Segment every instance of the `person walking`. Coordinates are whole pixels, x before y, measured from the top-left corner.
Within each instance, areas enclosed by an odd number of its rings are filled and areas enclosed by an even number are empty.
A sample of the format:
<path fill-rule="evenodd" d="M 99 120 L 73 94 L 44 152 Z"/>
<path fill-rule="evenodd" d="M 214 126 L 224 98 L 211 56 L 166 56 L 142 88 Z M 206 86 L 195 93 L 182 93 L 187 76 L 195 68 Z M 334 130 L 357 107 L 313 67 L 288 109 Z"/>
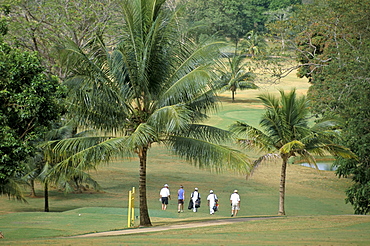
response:
<path fill-rule="evenodd" d="M 236 216 L 238 212 L 240 209 L 240 197 L 238 193 L 238 190 L 234 190 L 234 192 L 230 197 L 230 201 L 232 209 L 231 213 L 231 217 Z"/>
<path fill-rule="evenodd" d="M 168 203 L 168 199 L 172 199 L 170 197 L 170 192 L 168 184 L 165 184 L 163 188 L 160 191 L 160 197 L 162 205 L 162 210 L 166 210 Z"/>
<path fill-rule="evenodd" d="M 197 212 L 197 208 L 201 207 L 200 206 L 200 198 L 201 200 L 200 194 L 198 190 L 198 188 L 195 188 L 193 192 L 191 193 L 191 197 L 193 204 L 193 212 Z"/>
<path fill-rule="evenodd" d="M 214 194 L 213 190 L 210 190 L 210 193 L 207 198 L 208 205 L 210 210 L 210 214 L 212 215 L 214 214 L 216 210 L 215 210 L 218 200 L 218 198 L 216 194 Z"/>
<path fill-rule="evenodd" d="M 180 189 L 178 191 L 178 213 L 183 212 L 184 210 L 184 206 L 185 192 L 182 185 L 180 185 Z"/>

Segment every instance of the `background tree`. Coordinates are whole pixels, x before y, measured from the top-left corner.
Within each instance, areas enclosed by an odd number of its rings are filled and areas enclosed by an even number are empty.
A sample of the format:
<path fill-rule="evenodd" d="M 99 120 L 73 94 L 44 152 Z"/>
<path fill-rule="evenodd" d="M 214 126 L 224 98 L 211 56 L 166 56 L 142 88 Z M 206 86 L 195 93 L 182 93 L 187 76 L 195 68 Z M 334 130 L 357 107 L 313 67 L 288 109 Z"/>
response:
<path fill-rule="evenodd" d="M 370 56 L 368 48 L 370 44 L 369 26 L 370 22 L 369 14 L 370 10 L 370 1 L 361 1 L 337 0 L 323 1 L 319 0 L 300 8 L 295 17 L 290 19 L 288 23 L 291 27 L 290 31 L 297 34 L 293 43 L 298 55 L 299 67 L 299 75 L 309 78 L 311 85 L 308 96 L 312 102 L 312 109 L 316 115 L 327 115 L 336 114 L 343 118 L 346 124 L 343 130 L 343 145 L 350 146 L 351 150 L 358 156 L 358 160 L 339 159 L 334 163 L 338 165 L 337 173 L 338 177 L 352 177 L 354 184 L 346 191 L 347 197 L 346 201 L 352 203 L 356 214 L 365 214 L 370 212 L 370 164 L 368 156 L 370 136 L 369 119 L 370 112 L 369 103 L 369 80 Z"/>
<path fill-rule="evenodd" d="M 300 0 L 272 0 L 267 2 L 269 2 L 269 10 L 275 11 L 274 10 L 284 9 L 290 6 L 302 4 L 304 1 Z"/>
<path fill-rule="evenodd" d="M 235 96 L 236 90 L 256 89 L 259 87 L 253 83 L 254 75 L 252 71 L 248 71 L 247 68 L 248 64 L 246 62 L 247 59 L 241 55 L 236 55 L 236 54 L 231 57 L 227 56 L 218 63 L 217 70 L 219 78 L 216 82 L 216 85 L 221 91 L 230 90 L 232 94 L 232 102 L 236 101 L 235 100 Z"/>
<path fill-rule="evenodd" d="M 53 124 L 53 128 L 47 132 L 39 139 L 35 141 L 36 149 L 35 153 L 26 163 L 27 173 L 24 178 L 30 185 L 31 189 L 31 196 L 36 196 L 34 188 L 34 183 L 39 182 L 43 185 L 44 191 L 44 211 L 49 213 L 49 186 L 52 185 L 67 193 L 68 192 L 76 192 L 80 193 L 91 187 L 96 190 L 101 189 L 99 185 L 91 176 L 87 171 L 91 169 L 77 170 L 72 168 L 68 169 L 68 176 L 64 173 L 59 173 L 54 170 L 55 165 L 62 160 L 63 157 L 53 151 L 53 144 L 58 140 L 72 138 L 72 137 L 76 138 L 88 135 L 89 134 L 86 130 L 76 135 L 76 126 L 72 123 L 65 123 L 66 119 Z"/>
<path fill-rule="evenodd" d="M 286 8 L 295 4 L 300 4 L 301 0 L 219 0 L 187 0 L 186 5 L 186 18 L 189 26 L 197 28 L 193 32 L 196 37 L 204 35 L 212 36 L 216 33 L 218 37 L 224 38 L 226 37 L 231 39 L 237 46 L 240 39 L 244 37 L 248 32 L 253 30 L 262 33 L 266 31 L 265 24 L 269 17 L 265 12 Z"/>
<path fill-rule="evenodd" d="M 72 42 L 68 42 L 61 52 L 61 63 L 69 68 L 70 75 L 66 83 L 69 89 L 71 111 L 79 125 L 100 130 L 101 135 L 63 140 L 56 144 L 54 150 L 64 153 L 75 150 L 75 155 L 69 156 L 55 167 L 55 171 L 68 174 L 69 168 L 82 169 L 87 165 L 96 165 L 102 162 L 107 162 L 117 156 L 124 157 L 137 155 L 140 164 L 139 183 L 140 215 L 140 226 L 151 226 L 147 205 L 146 186 L 146 170 L 148 149 L 155 143 L 164 144 L 175 153 L 201 167 L 206 167 L 217 170 L 228 168 L 247 172 L 249 167 L 245 155 L 228 147 L 219 145 L 231 135 L 226 131 L 197 123 L 206 118 L 207 111 L 215 109 L 215 95 L 208 71 L 210 57 L 214 57 L 215 43 L 198 47 L 189 41 L 179 28 L 176 13 L 165 7 L 165 1 L 143 0 L 124 0 L 121 7 L 124 18 L 122 29 L 122 41 L 112 50 L 106 46 L 100 37 L 82 49 Z"/>
<path fill-rule="evenodd" d="M 189 0 L 186 5 L 186 17 L 190 26 L 199 27 L 197 30 L 202 34 L 214 35 L 216 32 L 219 37 L 227 37 L 237 44 L 242 37 L 248 32 L 255 29 L 260 31 L 264 30 L 264 21 L 265 17 L 262 13 L 261 5 L 252 1 L 219 0 L 205 0 L 195 1 Z"/>
<path fill-rule="evenodd" d="M 248 32 L 244 38 L 240 43 L 240 49 L 241 49 L 243 53 L 245 53 L 253 58 L 258 55 L 262 55 L 266 53 L 267 45 L 267 43 L 264 37 L 260 35 L 256 32 L 252 30 L 253 31 Z"/>
<path fill-rule="evenodd" d="M 45 75 L 39 59 L 35 53 L 23 52 L 6 44 L 3 40 L 3 36 L 0 36 L 0 136 L 1 140 L 0 145 L 0 194 L 5 194 L 20 200 L 24 200 L 19 184 L 22 183 L 21 177 L 25 174 L 25 160 L 34 153 L 34 148 L 33 141 L 49 129 L 52 122 L 60 116 L 61 109 L 58 104 L 58 99 L 61 95 L 61 88 L 56 77 L 49 77 Z"/>
<path fill-rule="evenodd" d="M 54 48 L 62 38 L 68 37 L 81 47 L 89 42 L 97 33 L 103 33 L 107 36 L 107 40 L 112 40 L 116 36 L 119 13 L 116 12 L 117 8 L 116 0 L 83 1 L 55 0 L 3 0 L 3 3 L 10 5 L 9 18 L 9 33 L 7 38 L 7 42 L 14 46 L 30 51 L 36 51 L 42 58 L 42 65 L 46 68 L 47 72 L 63 77 L 64 76 L 56 65 L 54 52 Z"/>
<path fill-rule="evenodd" d="M 263 103 L 265 107 L 265 111 L 260 122 L 261 130 L 242 122 L 237 122 L 231 126 L 231 130 L 238 134 L 244 134 L 245 138 L 239 141 L 247 148 L 256 149 L 266 153 L 255 161 L 255 168 L 263 161 L 276 157 L 280 157 L 282 161 L 279 196 L 279 215 L 285 215 L 285 205 L 284 207 L 285 193 L 286 171 L 289 157 L 300 155 L 310 163 L 316 163 L 314 155 L 324 155 L 329 153 L 333 155 L 339 155 L 345 158 L 353 157 L 352 153 L 346 148 L 334 143 L 335 138 L 340 136 L 336 132 L 332 130 L 334 126 L 334 121 L 322 121 L 310 127 L 308 123 L 310 114 L 308 101 L 305 96 L 297 97 L 295 89 L 286 94 L 282 89 L 280 92 L 280 98 L 267 94 L 258 97 Z"/>

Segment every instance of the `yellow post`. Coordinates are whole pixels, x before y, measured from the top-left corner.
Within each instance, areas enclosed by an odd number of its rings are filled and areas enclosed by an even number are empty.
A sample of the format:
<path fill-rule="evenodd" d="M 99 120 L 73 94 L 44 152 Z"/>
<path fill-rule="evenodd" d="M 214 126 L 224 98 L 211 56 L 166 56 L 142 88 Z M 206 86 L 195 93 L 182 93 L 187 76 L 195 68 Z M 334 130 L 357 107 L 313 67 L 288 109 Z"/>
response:
<path fill-rule="evenodd" d="M 134 213 L 134 208 L 135 192 L 135 187 L 132 187 L 132 191 L 129 191 L 128 208 L 128 227 L 133 227 L 134 225 L 135 220 Z"/>

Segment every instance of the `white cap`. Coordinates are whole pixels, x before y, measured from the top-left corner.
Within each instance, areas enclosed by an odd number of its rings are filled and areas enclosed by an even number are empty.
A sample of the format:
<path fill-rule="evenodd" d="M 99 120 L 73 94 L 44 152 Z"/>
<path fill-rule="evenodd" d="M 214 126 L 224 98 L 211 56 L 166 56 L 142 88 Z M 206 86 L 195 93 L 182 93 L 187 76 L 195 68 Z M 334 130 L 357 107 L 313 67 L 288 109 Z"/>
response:
<path fill-rule="evenodd" d="M 210 190 L 210 193 L 213 193 L 213 190 Z"/>
<path fill-rule="evenodd" d="M 234 193 L 238 193 L 238 190 L 234 190 Z"/>
<path fill-rule="evenodd" d="M 165 184 L 164 187 L 169 187 L 168 184 Z"/>
<path fill-rule="evenodd" d="M 198 188 L 193 189 L 196 190 L 198 190 Z"/>

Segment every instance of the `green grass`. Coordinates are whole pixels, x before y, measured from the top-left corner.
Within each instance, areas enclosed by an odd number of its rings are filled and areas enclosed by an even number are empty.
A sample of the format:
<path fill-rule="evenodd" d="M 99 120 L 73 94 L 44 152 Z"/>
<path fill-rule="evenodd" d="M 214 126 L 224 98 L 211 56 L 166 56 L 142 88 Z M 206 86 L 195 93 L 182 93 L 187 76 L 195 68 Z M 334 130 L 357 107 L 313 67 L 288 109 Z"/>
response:
<path fill-rule="evenodd" d="M 117 160 L 106 166 L 102 166 L 92 174 L 102 187 L 102 191 L 88 190 L 81 194 L 66 194 L 55 189 L 50 190 L 50 213 L 44 213 L 41 186 L 37 187 L 38 198 L 27 197 L 28 204 L 23 204 L 0 196 L 0 229 L 6 237 L 0 240 L 4 245 L 131 245 L 201 245 L 205 244 L 226 245 L 370 245 L 370 216 L 354 216 L 352 207 L 344 202 L 345 196 L 344 191 L 351 183 L 350 179 L 338 179 L 333 172 L 327 171 L 318 172 L 312 168 L 289 164 L 287 172 L 286 209 L 288 217 L 258 221 L 243 222 L 230 225 L 205 227 L 193 229 L 181 229 L 132 235 L 95 238 L 64 238 L 69 236 L 89 233 L 123 229 L 127 228 L 127 208 L 128 192 L 133 187 L 138 187 L 138 160 L 134 158 L 126 161 Z M 154 226 L 158 226 L 212 219 L 230 218 L 229 196 L 234 189 L 238 189 L 242 199 L 240 217 L 276 216 L 278 208 L 278 195 L 280 168 L 280 163 L 269 163 L 260 167 L 249 180 L 242 175 L 231 172 L 218 174 L 197 168 L 171 155 L 160 146 L 153 146 L 148 157 L 147 183 L 149 212 Z M 242 120 L 252 124 L 257 124 L 262 108 L 257 102 L 255 97 L 262 91 L 255 90 L 238 92 L 235 103 L 230 102 L 229 93 L 221 94 L 222 110 L 211 116 L 208 122 L 226 129 L 234 120 Z M 177 213 L 177 204 L 175 195 L 171 201 L 167 211 L 162 211 L 158 192 L 165 182 L 169 184 L 172 194 L 176 194 L 179 185 L 184 185 L 187 198 L 194 187 L 198 187 L 204 201 L 198 213 L 187 210 L 183 213 Z M 206 206 L 206 196 L 212 188 L 220 199 L 220 211 L 211 217 Z M 294 85 L 300 93 L 305 93 L 308 87 L 307 83 L 291 78 L 281 83 L 280 88 L 289 89 Z"/>

